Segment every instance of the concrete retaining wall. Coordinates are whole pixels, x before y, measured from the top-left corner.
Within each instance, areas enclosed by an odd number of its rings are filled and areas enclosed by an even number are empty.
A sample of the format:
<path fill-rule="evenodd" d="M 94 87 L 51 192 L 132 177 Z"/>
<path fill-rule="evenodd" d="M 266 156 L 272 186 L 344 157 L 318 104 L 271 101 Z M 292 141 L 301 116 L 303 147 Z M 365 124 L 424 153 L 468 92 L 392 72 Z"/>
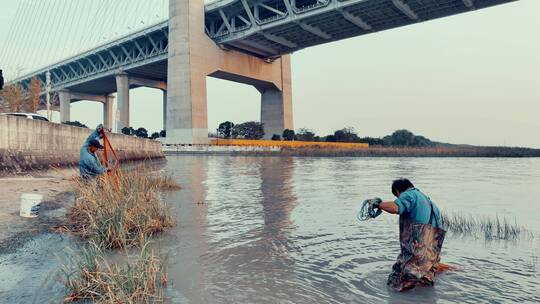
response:
<path fill-rule="evenodd" d="M 78 164 L 80 147 L 92 131 L 91 129 L 81 128 L 60 124 L 46 122 L 11 116 L 0 115 L 0 173 L 16 172 L 53 167 L 69 166 Z M 163 158 L 164 156 L 161 147 L 161 143 L 156 141 L 117 134 L 107 134 L 121 161 Z"/>

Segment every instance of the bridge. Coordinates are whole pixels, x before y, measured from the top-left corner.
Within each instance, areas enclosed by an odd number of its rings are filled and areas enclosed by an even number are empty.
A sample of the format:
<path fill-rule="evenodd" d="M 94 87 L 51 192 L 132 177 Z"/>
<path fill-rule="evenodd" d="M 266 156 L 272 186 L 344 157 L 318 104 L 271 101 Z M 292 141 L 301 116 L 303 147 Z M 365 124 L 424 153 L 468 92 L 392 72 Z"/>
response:
<path fill-rule="evenodd" d="M 107 43 L 9 82 L 18 83 L 27 89 L 32 78 L 37 77 L 43 86 L 59 93 L 61 121 L 70 120 L 70 103 L 80 100 L 91 100 L 103 103 L 104 123 L 107 127 L 112 126 L 114 97 L 110 94 L 117 92 L 117 131 L 130 125 L 129 112 L 129 89 L 142 86 L 161 89 L 163 93 L 163 114 L 164 128 L 167 132 L 166 143 L 203 144 L 208 142 L 206 95 L 206 76 L 214 77 L 252 85 L 261 93 L 261 121 L 265 127 L 266 138 L 281 133 L 286 128 L 293 129 L 290 58 L 291 53 L 308 47 L 480 9 L 517 0 L 222 0 L 205 5 L 203 0 L 169 0 L 169 20 Z"/>

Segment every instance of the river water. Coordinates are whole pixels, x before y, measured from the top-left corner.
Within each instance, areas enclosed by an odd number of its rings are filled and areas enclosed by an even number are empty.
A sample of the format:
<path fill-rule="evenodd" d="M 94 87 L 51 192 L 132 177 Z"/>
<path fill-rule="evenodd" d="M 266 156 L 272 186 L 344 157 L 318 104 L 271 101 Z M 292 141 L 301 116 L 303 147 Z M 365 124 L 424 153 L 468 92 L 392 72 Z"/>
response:
<path fill-rule="evenodd" d="M 177 226 L 159 236 L 156 243 L 166 258 L 170 284 L 167 289 L 168 303 L 204 304 L 239 303 L 458 303 L 540 303 L 540 159 L 404 158 L 320 158 L 197 156 L 180 155 L 168 157 L 168 163 L 162 170 L 173 176 L 183 189 L 165 193 L 164 198 L 177 218 Z M 486 240 L 481 238 L 448 234 L 443 247 L 442 260 L 459 268 L 439 276 L 434 288 L 420 288 L 402 294 L 387 290 L 386 279 L 399 251 L 397 216 L 385 214 L 367 222 L 358 222 L 356 213 L 364 199 L 376 196 L 391 200 L 390 185 L 392 180 L 399 177 L 408 177 L 435 201 L 444 212 L 480 217 L 503 217 L 524 227 L 536 235 L 524 235 L 518 241 Z M 67 248 L 77 248 L 77 244 L 68 236 L 60 234 L 45 234 L 32 239 L 16 252 L 0 255 L 0 303 L 60 303 L 67 293 L 55 277 L 65 259 L 61 253 Z"/>
<path fill-rule="evenodd" d="M 443 211 L 481 217 L 504 217 L 536 233 L 540 232 L 540 159 L 404 158 L 305 158 L 206 156 L 170 156 L 165 170 L 179 182 L 184 189 L 166 195 L 178 222 L 176 227 L 161 237 L 161 251 L 167 256 L 170 284 L 168 295 L 172 303 L 534 303 L 540 302 L 540 238 L 522 237 L 519 241 L 486 240 L 469 236 L 448 235 L 443 247 L 442 260 L 459 268 L 437 277 L 435 288 L 419 288 L 411 292 L 397 293 L 386 288 L 386 279 L 399 251 L 397 217 L 387 214 L 366 222 L 359 222 L 355 215 L 364 199 L 376 196 L 391 200 L 390 184 L 396 177 L 407 177 L 436 202 Z"/>

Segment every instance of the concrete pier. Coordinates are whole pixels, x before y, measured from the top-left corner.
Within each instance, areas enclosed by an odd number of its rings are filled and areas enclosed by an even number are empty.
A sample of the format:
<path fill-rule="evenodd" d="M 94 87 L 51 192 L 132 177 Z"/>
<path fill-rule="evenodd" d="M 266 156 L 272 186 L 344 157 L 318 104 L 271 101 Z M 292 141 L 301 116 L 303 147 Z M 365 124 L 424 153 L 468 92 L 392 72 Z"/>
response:
<path fill-rule="evenodd" d="M 163 130 L 166 130 L 167 120 L 167 101 L 168 97 L 167 90 L 162 90 L 163 96 Z"/>
<path fill-rule="evenodd" d="M 69 91 L 65 90 L 60 90 L 58 93 L 60 104 L 60 120 L 63 124 L 63 122 L 70 121 L 70 110 L 71 104 L 70 106 L 71 100 L 71 96 Z"/>
<path fill-rule="evenodd" d="M 264 138 L 269 139 L 275 134 L 282 136 L 284 129 L 289 128 L 293 128 L 286 125 L 285 112 L 285 108 L 286 104 L 284 101 L 283 94 L 280 90 L 274 89 L 268 88 L 270 89 L 264 89 L 261 95 L 261 116 L 260 120 L 263 124 L 265 133 Z"/>
<path fill-rule="evenodd" d="M 253 85 L 263 94 L 262 99 L 261 118 L 265 124 L 265 137 L 269 138 L 274 134 L 281 134 L 285 128 L 293 129 L 290 66 L 290 56 L 286 55 L 271 61 L 266 61 L 260 58 L 232 50 L 224 50 L 217 46 L 202 30 L 204 26 L 204 0 L 170 0 L 169 15 L 169 35 L 167 91 L 167 112 L 166 123 L 167 137 L 164 143 L 173 144 L 208 144 L 206 77 L 207 76 Z"/>
<path fill-rule="evenodd" d="M 103 124 L 106 129 L 110 129 L 112 128 L 113 118 L 113 110 L 114 96 L 110 95 L 109 96 L 105 96 L 105 101 L 103 104 Z"/>
<path fill-rule="evenodd" d="M 130 121 L 129 110 L 130 112 L 129 103 L 129 78 L 127 73 L 120 73 L 116 75 L 117 97 L 117 110 L 119 113 L 118 120 L 116 126 L 116 130 L 119 134 L 123 128 L 130 126 Z"/>

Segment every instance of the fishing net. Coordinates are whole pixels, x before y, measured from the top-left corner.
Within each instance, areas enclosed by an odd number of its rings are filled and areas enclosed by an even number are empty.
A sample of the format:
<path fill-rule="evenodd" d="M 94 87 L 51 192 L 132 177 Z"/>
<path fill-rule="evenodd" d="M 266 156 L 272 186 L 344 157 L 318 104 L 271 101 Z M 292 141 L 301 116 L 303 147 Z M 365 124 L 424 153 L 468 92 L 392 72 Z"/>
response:
<path fill-rule="evenodd" d="M 378 217 L 382 212 L 382 210 L 377 206 L 383 201 L 379 198 L 375 198 L 371 199 L 368 199 L 364 201 L 362 205 L 360 210 L 358 211 L 357 216 L 358 220 L 363 221 L 364 221 Z"/>

